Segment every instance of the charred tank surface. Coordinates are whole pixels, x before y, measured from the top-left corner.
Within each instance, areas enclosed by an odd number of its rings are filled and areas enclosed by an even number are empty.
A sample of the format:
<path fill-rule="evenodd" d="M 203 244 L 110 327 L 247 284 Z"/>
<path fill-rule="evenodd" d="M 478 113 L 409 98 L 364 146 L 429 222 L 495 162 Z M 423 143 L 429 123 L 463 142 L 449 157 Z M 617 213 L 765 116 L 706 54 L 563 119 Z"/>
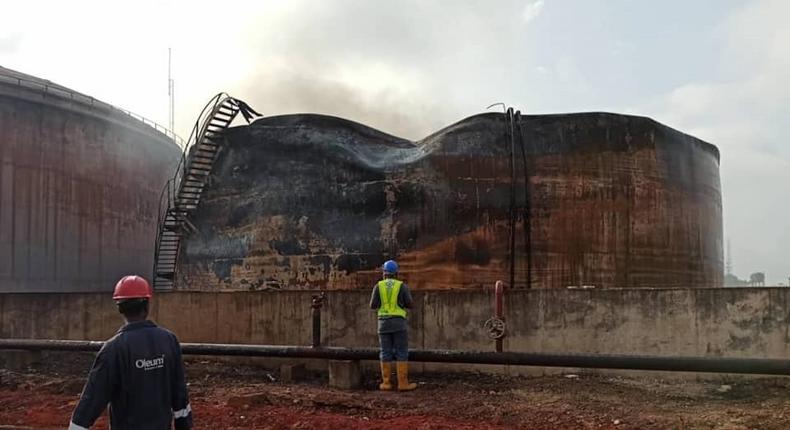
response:
<path fill-rule="evenodd" d="M 185 240 L 178 272 L 177 288 L 202 289 L 326 288 L 331 289 L 369 288 L 378 277 L 381 262 L 396 257 L 407 282 L 415 289 L 473 288 L 493 285 L 497 279 L 509 280 L 512 257 L 516 287 L 549 288 L 590 285 L 602 288 L 663 287 L 717 287 L 722 285 L 722 225 L 718 151 L 714 146 L 643 117 L 600 113 L 524 116 L 516 123 L 513 143 L 505 115 L 489 113 L 470 117 L 417 142 L 407 141 L 340 118 L 307 114 L 270 117 L 230 130 L 193 221 L 198 231 Z M 510 241 L 513 234 L 516 245 L 511 253 Z"/>
<path fill-rule="evenodd" d="M 0 67 L 0 292 L 111 291 L 120 276 L 134 273 L 149 277 L 153 261 L 159 194 L 180 156 L 180 149 L 170 138 L 152 127 L 101 101 L 45 80 Z"/>

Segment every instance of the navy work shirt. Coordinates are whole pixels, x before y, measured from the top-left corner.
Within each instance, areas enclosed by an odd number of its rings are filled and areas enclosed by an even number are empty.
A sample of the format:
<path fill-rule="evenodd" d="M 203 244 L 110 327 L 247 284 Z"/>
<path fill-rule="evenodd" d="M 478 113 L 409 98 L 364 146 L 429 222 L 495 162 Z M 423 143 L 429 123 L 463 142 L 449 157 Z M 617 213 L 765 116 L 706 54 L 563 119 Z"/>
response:
<path fill-rule="evenodd" d="M 180 344 L 174 334 L 147 320 L 130 323 L 122 327 L 113 338 L 107 341 L 97 355 L 79 402 L 73 414 L 69 430 L 85 430 L 92 425 L 110 403 L 110 422 L 112 430 L 170 430 L 174 420 L 176 430 L 192 428 L 192 417 L 185 380 Z"/>

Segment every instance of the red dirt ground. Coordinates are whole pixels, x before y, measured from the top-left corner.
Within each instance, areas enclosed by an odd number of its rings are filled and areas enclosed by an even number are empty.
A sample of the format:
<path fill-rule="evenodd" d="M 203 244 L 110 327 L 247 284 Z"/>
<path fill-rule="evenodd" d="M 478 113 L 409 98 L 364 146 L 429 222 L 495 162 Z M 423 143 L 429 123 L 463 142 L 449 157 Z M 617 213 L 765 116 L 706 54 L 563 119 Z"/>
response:
<path fill-rule="evenodd" d="M 520 378 L 479 376 L 429 375 L 418 377 L 422 383 L 417 391 L 408 393 L 378 392 L 371 374 L 363 390 L 343 391 L 327 388 L 321 379 L 290 385 L 272 381 L 275 373 L 260 368 L 192 361 L 187 367 L 196 429 L 342 429 L 493 430 L 516 429 L 548 430 L 577 429 L 708 429 L 713 430 L 790 429 L 790 382 L 784 379 L 730 380 L 727 384 L 647 379 L 612 378 L 603 376 Z M 0 369 L 0 428 L 62 429 L 66 426 L 84 381 L 86 369 L 37 369 L 15 372 Z M 102 417 L 93 429 L 107 429 L 106 417 Z"/>

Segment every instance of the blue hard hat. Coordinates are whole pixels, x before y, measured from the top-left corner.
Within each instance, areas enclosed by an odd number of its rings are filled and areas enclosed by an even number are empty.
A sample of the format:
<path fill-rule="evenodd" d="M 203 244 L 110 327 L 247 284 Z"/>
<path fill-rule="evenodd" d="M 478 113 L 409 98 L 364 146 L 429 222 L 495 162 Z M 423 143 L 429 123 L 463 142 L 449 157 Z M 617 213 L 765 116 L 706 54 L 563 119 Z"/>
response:
<path fill-rule="evenodd" d="M 398 273 L 399 269 L 398 264 L 393 260 L 387 260 L 383 265 L 383 271 L 386 273 L 393 274 Z"/>

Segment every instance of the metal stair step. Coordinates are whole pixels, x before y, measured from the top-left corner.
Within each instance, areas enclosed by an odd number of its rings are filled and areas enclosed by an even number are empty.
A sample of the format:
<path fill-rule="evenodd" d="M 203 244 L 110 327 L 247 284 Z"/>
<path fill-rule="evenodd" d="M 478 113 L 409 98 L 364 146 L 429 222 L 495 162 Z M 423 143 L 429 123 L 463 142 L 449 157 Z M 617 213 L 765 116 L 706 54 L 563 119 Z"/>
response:
<path fill-rule="evenodd" d="M 221 111 L 217 111 L 214 115 L 214 118 L 219 118 L 225 120 L 234 118 L 236 114 L 232 113 L 229 113 Z"/>
<path fill-rule="evenodd" d="M 215 157 L 218 152 L 219 151 L 212 148 L 208 148 L 204 149 L 201 149 L 196 152 L 196 156 L 197 155 L 205 157 Z"/>
<path fill-rule="evenodd" d="M 211 169 L 200 168 L 193 166 L 193 167 L 189 169 L 189 174 L 205 174 L 202 176 L 207 176 L 206 173 L 211 173 Z"/>
<path fill-rule="evenodd" d="M 205 154 L 199 154 L 195 157 L 193 158 L 198 159 L 200 159 L 209 161 L 213 162 L 217 159 L 216 154 L 212 153 L 207 153 Z"/>
<path fill-rule="evenodd" d="M 190 163 L 190 168 L 195 167 L 209 167 L 213 166 L 213 162 L 202 161 L 198 160 L 192 160 Z"/>
<path fill-rule="evenodd" d="M 213 161 L 215 158 L 215 154 L 209 154 L 205 155 L 201 154 L 195 154 L 190 158 L 191 160 L 200 159 L 204 160 Z"/>
<path fill-rule="evenodd" d="M 201 139 L 200 148 L 201 151 L 206 150 L 213 150 L 218 151 L 223 142 L 220 138 L 211 138 L 207 137 L 202 140 Z"/>

